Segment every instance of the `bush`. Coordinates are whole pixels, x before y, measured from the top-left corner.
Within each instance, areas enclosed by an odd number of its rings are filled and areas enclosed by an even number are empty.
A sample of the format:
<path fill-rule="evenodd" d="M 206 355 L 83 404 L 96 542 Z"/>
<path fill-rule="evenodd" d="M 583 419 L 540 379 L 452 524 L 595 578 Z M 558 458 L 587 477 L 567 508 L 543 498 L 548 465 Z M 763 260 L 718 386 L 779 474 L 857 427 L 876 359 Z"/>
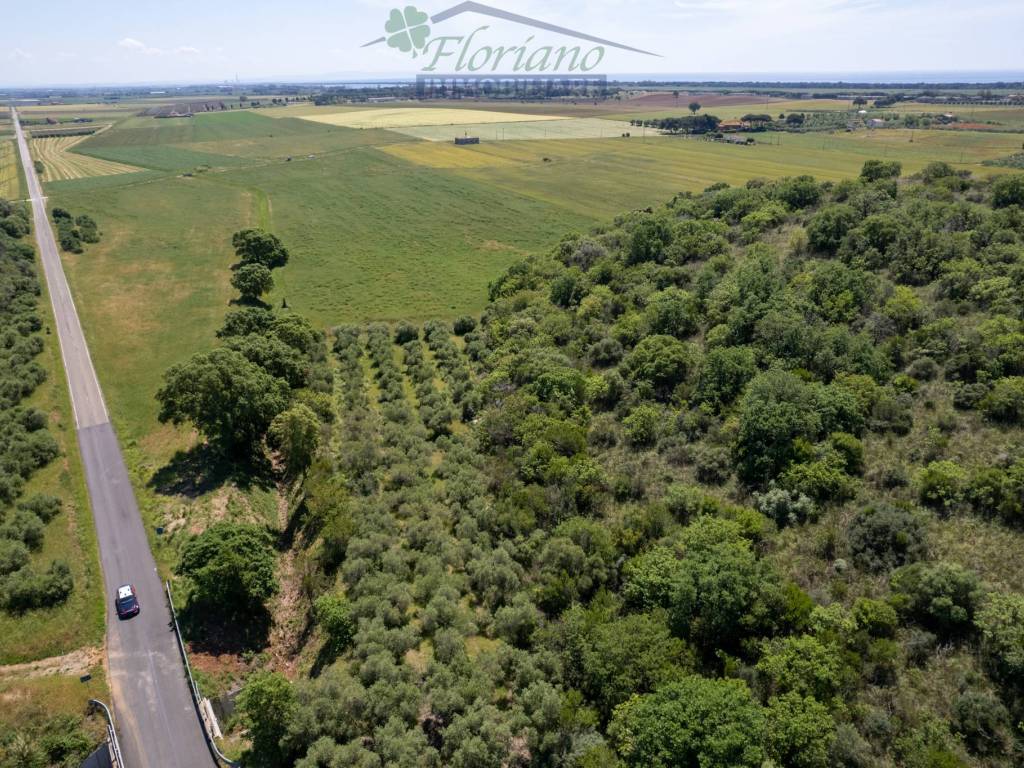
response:
<path fill-rule="evenodd" d="M 699 313 L 697 302 L 690 293 L 676 288 L 669 288 L 651 296 L 645 311 L 646 318 L 652 333 L 672 336 L 679 339 L 684 339 L 690 336 L 697 330 Z"/>
<path fill-rule="evenodd" d="M 813 501 L 807 496 L 800 492 L 777 487 L 773 483 L 765 493 L 754 493 L 754 505 L 757 511 L 771 519 L 780 527 L 788 525 L 797 525 L 806 522 L 814 522 L 818 516 L 818 510 Z"/>
<path fill-rule="evenodd" d="M 394 335 L 394 342 L 399 345 L 402 345 L 419 339 L 419 331 L 418 327 L 407 322 L 403 322 L 396 327 Z"/>
<path fill-rule="evenodd" d="M 766 484 L 777 477 L 798 455 L 796 444 L 797 438 L 814 439 L 822 430 L 822 420 L 818 408 L 818 400 L 813 389 L 795 374 L 779 370 L 771 370 L 756 377 L 750 384 L 740 404 L 739 428 L 734 453 L 737 459 L 740 477 L 751 484 Z"/>
<path fill-rule="evenodd" d="M 649 383 L 663 398 L 668 396 L 676 385 L 684 381 L 696 362 L 696 352 L 692 345 L 688 345 L 671 336 L 663 335 L 646 336 L 623 361 L 623 366 L 627 374 L 635 381 Z"/>
<path fill-rule="evenodd" d="M 992 184 L 992 203 L 995 208 L 1007 207 L 1013 205 L 1024 206 L 1024 174 L 1009 174 L 998 177 Z"/>
<path fill-rule="evenodd" d="M 26 509 L 19 508 L 9 515 L 0 528 L 0 539 L 7 539 L 17 541 L 22 543 L 31 549 L 37 549 L 41 547 L 43 541 L 44 529 L 43 523 L 36 514 Z"/>
<path fill-rule="evenodd" d="M 848 532 L 849 545 L 854 564 L 865 571 L 876 572 L 893 569 L 924 558 L 927 554 L 926 527 L 921 517 L 906 509 L 881 505 L 865 508 L 851 522 Z"/>
<path fill-rule="evenodd" d="M 827 207 L 812 217 L 808 223 L 807 228 L 808 239 L 812 249 L 828 254 L 835 254 L 848 232 L 854 228 L 858 222 L 859 218 L 856 211 L 850 206 L 845 204 L 840 204 Z"/>
<path fill-rule="evenodd" d="M 346 599 L 339 595 L 323 595 L 314 602 L 314 616 L 317 624 L 325 634 L 327 638 L 326 644 L 335 653 L 339 653 L 346 649 L 352 641 L 356 628 L 356 622 Z"/>
<path fill-rule="evenodd" d="M 927 628 L 945 636 L 965 635 L 972 627 L 974 614 L 982 596 L 980 579 L 975 573 L 955 564 L 943 562 L 931 563 L 918 562 L 901 567 L 893 573 L 890 582 L 898 607 L 904 612 Z"/>
<path fill-rule="evenodd" d="M 65 601 L 73 589 L 73 581 L 69 566 L 61 561 L 53 561 L 46 572 L 38 573 L 30 567 L 23 567 L 0 580 L 0 606 L 9 611 L 20 612 L 32 609 L 51 607 Z"/>
<path fill-rule="evenodd" d="M 29 551 L 25 544 L 20 541 L 7 539 L 0 539 L 0 577 L 5 576 L 23 567 L 29 561 Z"/>
<path fill-rule="evenodd" d="M 811 698 L 803 697 L 795 693 L 789 693 L 779 697 L 770 699 L 766 712 L 766 750 L 769 756 L 775 760 L 777 765 L 793 768 L 826 768 L 830 765 L 829 756 L 835 736 L 835 724 L 825 705 Z"/>
<path fill-rule="evenodd" d="M 62 503 L 60 499 L 54 496 L 46 494 L 34 494 L 34 495 L 18 503 L 18 509 L 33 513 L 44 523 L 48 523 L 59 514 L 62 508 Z"/>
<path fill-rule="evenodd" d="M 955 176 L 956 172 L 954 168 L 946 162 L 938 161 L 932 161 L 921 172 L 922 179 L 927 183 L 931 183 L 941 179 Z"/>
<path fill-rule="evenodd" d="M 749 347 L 717 347 L 708 351 L 700 367 L 697 385 L 697 391 L 700 401 L 707 403 L 717 410 L 732 403 L 758 371 L 754 350 Z"/>
<path fill-rule="evenodd" d="M 712 485 L 720 485 L 728 480 L 732 473 L 733 461 L 728 447 L 703 444 L 696 449 L 694 456 L 694 465 L 697 477 L 700 482 Z"/>
<path fill-rule="evenodd" d="M 796 493 L 805 495 L 820 503 L 829 502 L 838 503 L 853 497 L 856 491 L 855 483 L 845 472 L 842 466 L 842 460 L 838 454 L 832 452 L 817 460 L 792 464 L 779 478 L 779 485 Z"/>
<path fill-rule="evenodd" d="M 967 747 L 972 753 L 980 755 L 995 755 L 1004 753 L 1009 742 L 1009 715 L 1002 703 L 991 693 L 968 690 L 961 694 L 954 703 L 954 714 L 957 731 L 962 734 Z"/>
<path fill-rule="evenodd" d="M 902 171 L 902 165 L 899 161 L 868 160 L 863 164 L 860 176 L 862 180 L 870 182 L 886 179 L 898 178 Z"/>
<path fill-rule="evenodd" d="M 641 405 L 632 410 L 629 415 L 623 419 L 623 425 L 627 439 L 633 446 L 648 446 L 656 441 L 660 432 L 663 419 L 660 409 L 650 405 Z"/>
<path fill-rule="evenodd" d="M 997 380 L 991 390 L 980 400 L 979 408 L 990 420 L 1011 424 L 1019 424 L 1024 423 L 1024 377 L 1014 376 Z"/>
<path fill-rule="evenodd" d="M 827 704 L 839 693 L 843 676 L 842 658 L 837 648 L 828 646 L 809 634 L 775 639 L 768 643 L 757 667 L 768 691 L 774 695 L 793 692 L 803 696 L 809 696 Z"/>
<path fill-rule="evenodd" d="M 475 330 L 477 323 L 474 317 L 468 316 L 461 316 L 454 321 L 453 327 L 454 335 L 463 336 Z"/>
<path fill-rule="evenodd" d="M 1024 596 L 1016 593 L 993 592 L 986 596 L 984 603 L 978 611 L 975 619 L 975 623 L 981 635 L 981 646 L 989 667 L 997 679 L 1019 685 L 1024 678 Z"/>
<path fill-rule="evenodd" d="M 918 495 L 922 504 L 939 509 L 948 509 L 959 504 L 962 500 L 967 481 L 967 475 L 965 470 L 954 462 L 946 460 L 932 462 L 925 467 L 918 476 Z"/>

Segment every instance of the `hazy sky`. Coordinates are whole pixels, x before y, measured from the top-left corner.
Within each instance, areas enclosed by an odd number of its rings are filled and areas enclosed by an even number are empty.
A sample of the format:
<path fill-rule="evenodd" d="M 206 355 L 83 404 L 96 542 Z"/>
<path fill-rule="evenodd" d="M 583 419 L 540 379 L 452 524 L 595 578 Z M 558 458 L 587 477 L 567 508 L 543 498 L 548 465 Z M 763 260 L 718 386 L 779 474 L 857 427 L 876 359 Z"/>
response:
<path fill-rule="evenodd" d="M 608 73 L 842 72 L 1024 69 L 1024 2 L 1020 0 L 607 0 L 548 2 L 544 0 L 491 0 L 486 4 L 661 54 L 659 58 L 609 50 L 599 70 Z M 0 29 L 0 85 L 214 81 L 277 78 L 315 79 L 372 75 L 413 76 L 425 62 L 381 44 L 365 50 L 359 46 L 384 34 L 384 25 L 394 0 L 172 0 L 92 1 L 49 0 L 6 4 Z M 535 32 L 533 46 L 566 42 L 557 36 L 468 14 L 435 26 L 431 36 L 464 34 L 487 24 L 482 40 L 495 45 L 518 45 Z M 451 7 L 459 0 L 421 0 L 420 9 L 432 15 Z"/>

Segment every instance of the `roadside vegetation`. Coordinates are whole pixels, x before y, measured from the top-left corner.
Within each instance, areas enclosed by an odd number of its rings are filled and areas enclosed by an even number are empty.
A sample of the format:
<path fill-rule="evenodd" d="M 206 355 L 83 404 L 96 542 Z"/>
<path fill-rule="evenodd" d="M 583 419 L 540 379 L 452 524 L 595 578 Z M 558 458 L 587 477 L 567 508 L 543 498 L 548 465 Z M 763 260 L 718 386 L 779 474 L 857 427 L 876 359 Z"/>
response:
<path fill-rule="evenodd" d="M 0 200 L 0 413 L 0 702 L 0 766 L 7 768 L 66 766 L 76 768 L 104 735 L 102 723 L 87 714 L 89 696 L 107 697 L 101 668 L 93 659 L 103 634 L 103 602 L 99 592 L 100 576 L 70 418 L 56 344 L 42 333 L 47 321 L 33 248 L 28 244 L 29 212 L 25 206 Z M 88 672 L 96 678 L 84 684 L 78 677 Z"/>
<path fill-rule="evenodd" d="M 700 766 L 1014 766 L 1022 756 L 1024 595 L 1017 566 L 985 544 L 995 533 L 1021 544 L 1024 305 L 1021 301 L 1024 175 L 978 181 L 939 162 L 907 180 L 898 161 L 871 161 L 855 180 L 826 184 L 804 175 L 680 194 L 660 208 L 630 212 L 587 234 L 568 234 L 547 254 L 519 262 L 491 283 L 486 311 L 451 322 L 336 327 L 327 359 L 322 337 L 296 315 L 251 304 L 228 314 L 218 347 L 169 372 L 158 398 L 166 415 L 192 422 L 219 454 L 287 486 L 288 514 L 279 526 L 221 522 L 183 540 L 177 569 L 194 600 L 267 609 L 271 628 L 234 637 L 246 678 L 233 728 L 250 744 L 246 765 Z M 261 655 L 295 571 L 302 574 L 296 604 L 303 617 L 289 647 Z M 948 533 L 976 523 L 984 536 L 951 548 Z M 260 254 L 279 254 L 279 244 L 258 236 Z"/>
<path fill-rule="evenodd" d="M 25 484 L 36 471 L 52 462 L 60 453 L 58 444 L 47 428 L 47 414 L 22 404 L 46 378 L 47 371 L 34 360 L 44 348 L 41 336 L 42 320 L 38 311 L 39 284 L 34 263 L 35 249 L 20 240 L 30 232 L 26 208 L 0 200 L 0 291 L 5 298 L 0 313 L 0 322 L 4 335 L 0 369 L 4 371 L 0 389 L 0 502 L 5 510 L 0 530 L 0 608 L 13 613 L 48 607 L 64 602 L 73 588 L 70 567 L 65 561 L 55 560 L 45 567 L 31 562 L 31 552 L 41 550 L 46 525 L 62 512 L 62 500 L 55 496 L 36 494 L 23 498 Z"/>

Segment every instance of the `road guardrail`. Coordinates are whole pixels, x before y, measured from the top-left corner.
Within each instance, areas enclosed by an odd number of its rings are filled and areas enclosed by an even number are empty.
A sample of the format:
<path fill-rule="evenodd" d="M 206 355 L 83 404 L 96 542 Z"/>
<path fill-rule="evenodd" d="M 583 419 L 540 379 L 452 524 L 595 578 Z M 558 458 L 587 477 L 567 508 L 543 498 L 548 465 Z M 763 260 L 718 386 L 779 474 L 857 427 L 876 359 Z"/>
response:
<path fill-rule="evenodd" d="M 176 615 L 169 581 L 165 581 L 165 589 L 176 637 L 185 668 L 194 705 L 205 737 L 210 750 L 216 762 L 234 768 L 242 768 L 241 764 L 226 757 L 217 746 L 209 722 L 203 714 L 203 698 L 194 679 Z"/>

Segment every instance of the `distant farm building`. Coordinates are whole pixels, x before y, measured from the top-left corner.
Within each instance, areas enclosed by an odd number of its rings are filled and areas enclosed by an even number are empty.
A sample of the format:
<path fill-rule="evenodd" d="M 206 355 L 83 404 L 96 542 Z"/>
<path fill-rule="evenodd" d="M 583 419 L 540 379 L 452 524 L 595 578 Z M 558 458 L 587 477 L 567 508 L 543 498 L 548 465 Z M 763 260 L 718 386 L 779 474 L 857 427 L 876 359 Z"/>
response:
<path fill-rule="evenodd" d="M 464 137 L 456 137 L 454 140 L 455 145 L 473 145 L 481 143 L 479 137 L 471 137 L 468 136 Z"/>
<path fill-rule="evenodd" d="M 728 132 L 743 131 L 749 129 L 750 124 L 741 120 L 726 120 L 719 123 L 718 130 L 722 132 Z"/>

